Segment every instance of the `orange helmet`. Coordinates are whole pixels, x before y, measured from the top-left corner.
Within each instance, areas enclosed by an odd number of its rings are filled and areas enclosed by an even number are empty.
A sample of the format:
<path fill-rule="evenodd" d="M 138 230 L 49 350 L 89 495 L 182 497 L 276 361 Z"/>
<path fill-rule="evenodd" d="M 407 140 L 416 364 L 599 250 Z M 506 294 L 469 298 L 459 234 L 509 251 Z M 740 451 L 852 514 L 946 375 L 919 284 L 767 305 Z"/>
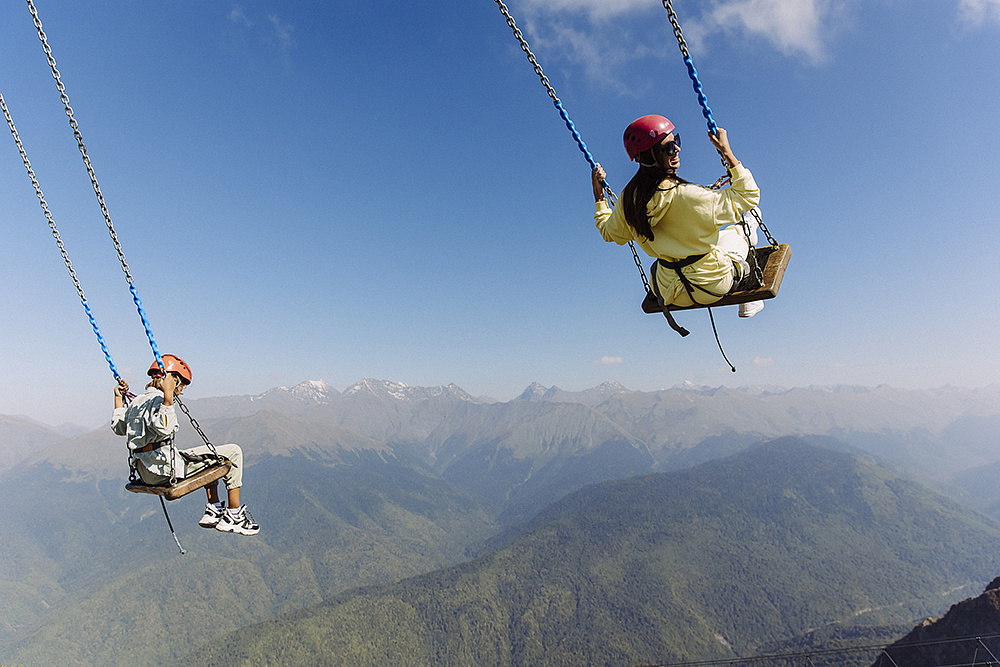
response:
<path fill-rule="evenodd" d="M 192 373 L 187 363 L 177 356 L 170 354 L 161 355 L 165 372 L 174 372 L 181 376 L 185 384 L 190 384 L 192 380 Z M 146 374 L 154 377 L 162 374 L 160 367 L 155 360 Z"/>

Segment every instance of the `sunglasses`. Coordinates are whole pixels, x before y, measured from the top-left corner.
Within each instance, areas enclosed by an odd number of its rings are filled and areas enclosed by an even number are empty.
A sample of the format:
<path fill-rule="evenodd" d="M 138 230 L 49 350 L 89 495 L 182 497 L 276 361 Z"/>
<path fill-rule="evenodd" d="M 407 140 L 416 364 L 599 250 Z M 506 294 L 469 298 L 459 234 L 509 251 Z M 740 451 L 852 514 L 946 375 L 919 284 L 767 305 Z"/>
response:
<path fill-rule="evenodd" d="M 679 152 L 681 145 L 681 137 L 679 133 L 674 133 L 674 139 L 666 143 L 661 145 L 661 149 L 668 155 L 672 156 Z"/>

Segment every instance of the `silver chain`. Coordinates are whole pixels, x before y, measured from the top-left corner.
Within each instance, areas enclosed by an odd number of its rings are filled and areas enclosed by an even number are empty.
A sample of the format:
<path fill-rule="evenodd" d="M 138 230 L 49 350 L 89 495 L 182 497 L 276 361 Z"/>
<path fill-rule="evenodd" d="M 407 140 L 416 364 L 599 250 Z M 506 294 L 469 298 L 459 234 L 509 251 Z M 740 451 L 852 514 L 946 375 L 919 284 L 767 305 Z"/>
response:
<path fill-rule="evenodd" d="M 32 0 L 27 0 L 27 4 L 32 15 L 38 36 L 41 42 L 67 116 L 90 179 L 123 270 L 130 285 L 133 280 L 120 243 L 115 230 L 95 173 L 93 168 L 77 122 L 67 94 L 46 36 L 36 9 Z"/>
<path fill-rule="evenodd" d="M 175 400 L 180 407 L 182 411 L 188 418 L 193 427 L 205 443 L 218 459 L 219 455 L 214 445 L 211 443 L 198 422 L 190 413 L 188 409 L 181 400 L 179 396 L 175 396 Z"/>
<path fill-rule="evenodd" d="M 62 256 L 65 265 L 68 270 L 81 301 L 86 301 L 83 289 L 71 262 L 37 179 L 5 102 L 0 92 L 0 106 L 17 147 L 23 163 L 27 171 L 35 191 L 36 196 L 40 203 L 45 217 Z"/>
<path fill-rule="evenodd" d="M 495 1 L 518 42 L 552 101 L 561 109 L 561 102 L 544 72 L 516 24 L 505 3 L 501 0 Z M 629 241 L 628 244 L 631 250 L 633 258 L 647 292 L 651 290 L 645 271 L 633 241 Z M 617 200 L 616 194 L 605 181 L 603 188 L 610 205 L 614 206 Z"/>

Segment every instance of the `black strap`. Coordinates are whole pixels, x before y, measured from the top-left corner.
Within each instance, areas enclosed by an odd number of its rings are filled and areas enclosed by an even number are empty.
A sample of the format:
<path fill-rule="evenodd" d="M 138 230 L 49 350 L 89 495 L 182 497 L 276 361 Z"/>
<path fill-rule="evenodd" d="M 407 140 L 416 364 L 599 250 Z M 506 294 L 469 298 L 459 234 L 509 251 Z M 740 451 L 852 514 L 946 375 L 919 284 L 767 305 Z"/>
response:
<path fill-rule="evenodd" d="M 148 453 L 170 445 L 173 440 L 173 435 L 163 440 L 152 443 L 148 443 L 142 447 L 134 450 L 130 450 L 133 455 L 137 453 Z M 144 449 L 149 445 L 149 451 Z"/>
<path fill-rule="evenodd" d="M 656 275 L 658 261 L 652 264 L 651 269 L 651 280 L 652 292 L 661 308 L 669 326 L 684 338 L 690 334 L 689 330 L 679 325 L 673 317 L 671 312 L 664 302 L 659 290 Z"/>
<path fill-rule="evenodd" d="M 668 261 L 661 258 L 657 259 L 656 263 L 664 266 L 674 271 L 682 283 L 694 303 L 699 303 L 694 297 L 694 290 L 696 288 L 709 295 L 717 298 L 721 298 L 726 295 L 715 293 L 695 283 L 692 283 L 682 271 L 683 268 L 691 265 L 704 258 L 708 253 L 697 255 L 691 255 L 675 262 Z"/>
<path fill-rule="evenodd" d="M 207 461 L 215 461 L 220 462 L 226 459 L 216 453 L 196 454 L 186 450 L 178 450 L 180 455 L 187 463 L 199 463 Z"/>

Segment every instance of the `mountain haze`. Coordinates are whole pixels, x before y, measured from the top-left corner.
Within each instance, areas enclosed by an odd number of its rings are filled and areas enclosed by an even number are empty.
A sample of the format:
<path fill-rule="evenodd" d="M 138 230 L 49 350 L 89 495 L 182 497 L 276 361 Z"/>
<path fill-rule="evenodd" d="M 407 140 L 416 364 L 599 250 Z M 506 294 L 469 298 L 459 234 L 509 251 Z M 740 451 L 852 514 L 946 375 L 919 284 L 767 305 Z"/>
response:
<path fill-rule="evenodd" d="M 656 663 L 752 654 L 758 646 L 828 624 L 897 621 L 925 613 L 984 580 L 1000 566 L 1000 524 L 856 457 L 811 447 L 799 440 L 787 438 L 691 470 L 603 483 L 575 492 L 539 514 L 523 534 L 498 551 L 466 564 L 371 590 L 343 594 L 322 605 L 242 630 L 190 658 L 188 664 L 379 665 L 496 664 L 523 665 Z"/>
<path fill-rule="evenodd" d="M 593 651 L 579 633 L 589 623 L 608 646 L 628 647 L 632 639 L 615 630 L 622 616 L 652 624 L 662 613 L 692 620 L 682 634 L 667 623 L 666 639 L 636 635 L 650 655 L 669 645 L 674 655 L 717 655 L 813 640 L 822 633 L 864 637 L 871 627 L 909 626 L 996 575 L 964 557 L 992 541 L 990 521 L 906 480 L 928 478 L 957 497 L 1000 514 L 993 472 L 1000 463 L 1000 443 L 992 427 L 1000 415 L 1000 390 L 923 390 L 848 387 L 795 389 L 679 387 L 658 392 L 633 392 L 611 382 L 580 393 L 533 385 L 519 398 L 502 403 L 477 399 L 454 385 L 426 388 L 367 378 L 341 392 L 318 380 L 250 396 L 191 399 L 188 405 L 214 443 L 239 442 L 247 454 L 243 496 L 264 531 L 248 540 L 196 528 L 205 497 L 195 493 L 170 505 L 171 518 L 189 554 L 179 557 L 155 498 L 124 493 L 127 468 L 124 441 L 105 428 L 70 438 L 21 418 L 0 418 L 0 423 L 0 561 L 0 664 L 175 664 L 191 651 L 237 630 L 285 614 L 313 615 L 321 602 L 381 605 L 386 589 L 351 590 L 399 582 L 421 615 L 426 604 L 461 619 L 464 610 L 443 597 L 457 572 L 486 571 L 460 585 L 470 606 L 482 597 L 499 616 L 477 618 L 464 635 L 484 641 L 487 655 L 503 655 L 503 642 L 478 631 L 514 620 L 566 645 L 565 654 Z M 763 442 L 791 433 L 850 464 L 834 484 L 834 463 L 803 454 L 797 464 L 827 495 L 787 480 L 789 452 L 757 448 Z M 637 496 L 635 516 L 595 500 L 617 480 Z M 192 447 L 202 441 L 182 416 L 178 444 Z M 448 656 L 453 648 L 427 642 L 440 628 L 423 629 L 420 646 Z M 759 610 L 734 602 L 716 589 L 765 600 Z M 866 556 L 822 556 L 835 540 Z M 589 569 L 575 570 L 555 556 L 561 544 Z M 645 600 L 623 584 L 683 597 Z M 433 572 L 440 584 L 433 596 L 413 577 Z M 573 514 L 580 499 L 596 503 L 590 517 Z M 974 543 L 961 542 L 951 526 L 967 526 Z M 671 535 L 689 545 L 680 553 L 662 536 Z M 940 557 L 945 546 L 961 556 L 951 564 Z M 793 609 L 802 623 L 781 617 L 780 609 Z M 765 454 L 775 459 L 770 467 L 752 463 Z M 354 625 L 360 637 L 376 628 Z M 563 609 L 577 595 L 576 612 Z M 670 495 L 687 483 L 688 495 Z M 592 565 L 602 549 L 608 559 Z"/>
<path fill-rule="evenodd" d="M 0 473 L 10 468 L 23 459 L 55 443 L 65 439 L 65 437 L 51 428 L 44 426 L 25 417 L 0 415 Z"/>

